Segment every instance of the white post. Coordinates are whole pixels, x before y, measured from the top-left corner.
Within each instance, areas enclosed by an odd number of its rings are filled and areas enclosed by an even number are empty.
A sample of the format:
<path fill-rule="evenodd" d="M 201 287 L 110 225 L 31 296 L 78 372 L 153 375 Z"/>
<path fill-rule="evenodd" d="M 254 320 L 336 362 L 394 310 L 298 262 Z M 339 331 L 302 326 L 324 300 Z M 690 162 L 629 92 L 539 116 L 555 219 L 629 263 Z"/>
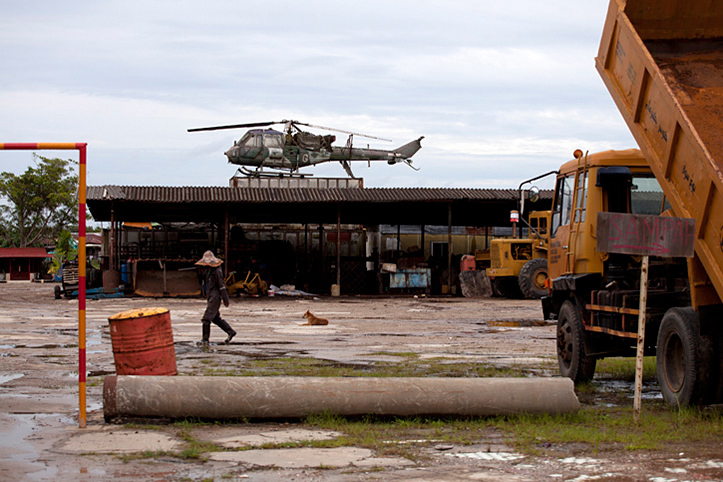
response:
<path fill-rule="evenodd" d="M 643 257 L 641 268 L 640 297 L 638 323 L 637 352 L 635 379 L 634 408 L 634 419 L 637 424 L 640 418 L 642 391 L 644 350 L 645 346 L 645 325 L 647 297 L 649 258 L 647 255 Z"/>

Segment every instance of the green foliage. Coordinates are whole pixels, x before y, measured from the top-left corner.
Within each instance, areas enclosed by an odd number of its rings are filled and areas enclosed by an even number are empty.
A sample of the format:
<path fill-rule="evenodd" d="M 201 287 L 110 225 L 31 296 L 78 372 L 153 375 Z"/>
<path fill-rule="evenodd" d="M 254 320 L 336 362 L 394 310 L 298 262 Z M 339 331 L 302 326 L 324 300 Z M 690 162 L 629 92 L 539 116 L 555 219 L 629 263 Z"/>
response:
<path fill-rule="evenodd" d="M 78 209 L 77 189 L 78 177 L 73 168 L 74 160 L 52 159 L 34 155 L 35 167 L 31 166 L 21 175 L 5 172 L 0 173 L 0 193 L 3 203 L 0 203 L 0 244 L 12 247 L 42 246 L 45 240 L 53 240 L 61 231 L 69 229 L 77 219 Z"/>
<path fill-rule="evenodd" d="M 52 264 L 49 272 L 52 274 L 56 274 L 59 270 L 63 263 L 77 259 L 78 249 L 74 241 L 70 232 L 66 230 L 62 230 L 55 242 L 55 255 L 52 260 Z"/>
<path fill-rule="evenodd" d="M 520 415 L 505 417 L 498 417 L 493 421 L 499 430 L 510 433 L 518 448 L 528 453 L 538 453 L 540 447 L 549 444 L 585 444 L 597 450 L 607 447 L 622 447 L 629 451 L 658 449 L 665 444 L 675 445 L 684 442 L 695 442 L 717 440 L 723 435 L 723 420 L 719 413 L 691 408 L 673 411 L 661 406 L 649 405 L 642 410 L 641 423 L 635 422 L 632 407 L 617 408 L 583 407 L 578 413 L 563 415 Z"/>

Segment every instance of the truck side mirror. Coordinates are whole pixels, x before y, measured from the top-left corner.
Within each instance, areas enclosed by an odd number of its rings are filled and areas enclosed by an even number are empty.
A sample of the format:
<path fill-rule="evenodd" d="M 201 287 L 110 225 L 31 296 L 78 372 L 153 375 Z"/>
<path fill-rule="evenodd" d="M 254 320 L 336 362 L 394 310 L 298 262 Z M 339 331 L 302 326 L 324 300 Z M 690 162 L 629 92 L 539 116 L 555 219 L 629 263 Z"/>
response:
<path fill-rule="evenodd" d="M 530 202 L 537 202 L 540 198 L 540 190 L 536 186 L 532 186 L 528 191 L 528 198 Z"/>

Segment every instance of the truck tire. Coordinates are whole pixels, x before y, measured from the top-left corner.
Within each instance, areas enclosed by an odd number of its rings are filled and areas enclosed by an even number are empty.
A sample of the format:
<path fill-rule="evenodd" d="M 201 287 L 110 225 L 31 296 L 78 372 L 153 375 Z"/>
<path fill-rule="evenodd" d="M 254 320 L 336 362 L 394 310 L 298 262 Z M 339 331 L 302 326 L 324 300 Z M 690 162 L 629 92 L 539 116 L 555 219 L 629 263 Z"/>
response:
<path fill-rule="evenodd" d="M 593 378 L 596 366 L 596 358 L 585 355 L 584 338 L 584 329 L 580 309 L 570 301 L 565 301 L 560 309 L 557 326 L 557 347 L 558 361 L 561 375 L 572 379 L 575 384 L 589 382 Z"/>
<path fill-rule="evenodd" d="M 696 405 L 704 402 L 707 386 L 708 371 L 710 367 L 700 346 L 702 341 L 698 335 L 699 322 L 697 313 L 690 307 L 681 308 L 677 307 L 670 309 L 665 313 L 658 332 L 656 354 L 657 377 L 664 399 L 668 405 L 675 408 L 687 405 Z"/>
<path fill-rule="evenodd" d="M 548 294 L 548 291 L 545 283 L 548 277 L 547 259 L 543 258 L 536 258 L 527 262 L 521 269 L 519 273 L 518 280 L 519 287 L 523 295 L 527 298 L 539 299 Z"/>

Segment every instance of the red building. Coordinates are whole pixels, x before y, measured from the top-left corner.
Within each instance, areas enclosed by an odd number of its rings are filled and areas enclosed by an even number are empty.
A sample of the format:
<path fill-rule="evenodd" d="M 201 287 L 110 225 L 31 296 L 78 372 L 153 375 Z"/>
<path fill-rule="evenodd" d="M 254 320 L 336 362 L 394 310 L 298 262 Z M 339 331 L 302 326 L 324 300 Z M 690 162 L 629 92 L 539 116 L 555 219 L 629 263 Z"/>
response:
<path fill-rule="evenodd" d="M 42 264 L 45 259 L 53 256 L 48 254 L 44 248 L 0 248 L 0 276 L 5 281 L 31 281 L 37 278 L 41 278 L 44 273 Z"/>

